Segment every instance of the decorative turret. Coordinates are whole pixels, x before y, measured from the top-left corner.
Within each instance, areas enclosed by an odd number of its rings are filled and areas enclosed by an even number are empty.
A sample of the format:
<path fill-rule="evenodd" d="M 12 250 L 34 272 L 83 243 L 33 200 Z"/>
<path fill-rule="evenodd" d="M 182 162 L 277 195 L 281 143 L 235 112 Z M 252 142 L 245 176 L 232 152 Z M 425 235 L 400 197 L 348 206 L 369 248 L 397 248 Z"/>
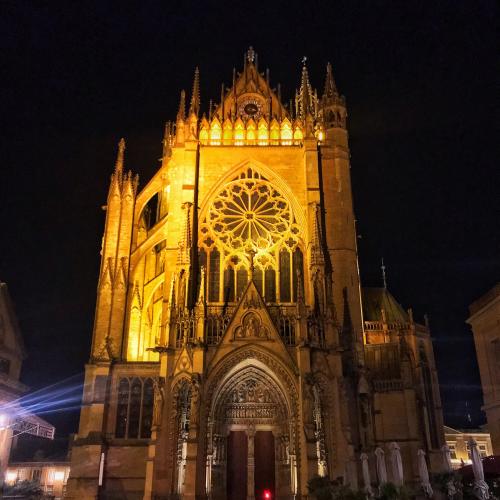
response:
<path fill-rule="evenodd" d="M 106 209 L 106 226 L 103 240 L 101 270 L 98 290 L 97 309 L 94 328 L 94 340 L 92 352 L 92 357 L 96 359 L 104 359 L 108 360 L 120 357 L 121 340 L 124 318 L 124 306 L 128 287 L 127 278 L 128 260 L 129 262 L 133 213 L 138 183 L 138 177 L 133 175 L 130 171 L 124 174 L 124 164 L 125 142 L 122 138 L 118 145 L 118 151 L 114 171 L 111 177 Z"/>
<path fill-rule="evenodd" d="M 337 127 L 345 128 L 346 124 L 346 114 L 345 98 L 339 94 L 335 82 L 333 75 L 332 66 L 328 62 L 326 70 L 325 85 L 323 95 L 321 99 L 318 115 L 321 118 L 326 129 Z"/>
<path fill-rule="evenodd" d="M 338 92 L 336 86 L 333 76 L 331 63 L 329 61 L 327 64 L 327 71 L 325 81 L 324 94 L 323 92 L 322 100 L 325 101 L 329 99 L 333 99 L 338 96 Z"/>
<path fill-rule="evenodd" d="M 314 110 L 313 95 L 313 91 L 309 81 L 309 77 L 307 68 L 306 63 L 306 59 L 304 56 L 303 63 L 301 79 L 301 85 L 299 91 L 298 97 L 299 107 L 299 115 L 302 120 L 305 121 L 307 115 L 313 114 Z"/>
<path fill-rule="evenodd" d="M 306 58 L 304 56 L 301 79 L 301 85 L 296 99 L 297 101 L 297 111 L 298 116 L 305 125 L 305 137 L 308 138 L 313 136 L 314 128 L 314 121 L 316 114 L 317 106 L 315 98 L 315 94 L 309 81 L 309 77 L 306 62 Z"/>

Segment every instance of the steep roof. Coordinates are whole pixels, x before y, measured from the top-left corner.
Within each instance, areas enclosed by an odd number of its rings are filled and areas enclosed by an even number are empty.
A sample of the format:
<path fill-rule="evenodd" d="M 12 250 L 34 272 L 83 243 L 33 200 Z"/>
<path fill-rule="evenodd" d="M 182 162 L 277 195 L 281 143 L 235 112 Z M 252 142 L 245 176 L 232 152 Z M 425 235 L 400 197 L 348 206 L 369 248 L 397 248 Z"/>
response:
<path fill-rule="evenodd" d="M 381 310 L 384 309 L 387 322 L 397 322 L 406 323 L 410 321 L 408 314 L 387 289 L 374 287 L 363 287 L 362 291 L 363 313 L 365 321 L 382 321 L 382 315 Z"/>

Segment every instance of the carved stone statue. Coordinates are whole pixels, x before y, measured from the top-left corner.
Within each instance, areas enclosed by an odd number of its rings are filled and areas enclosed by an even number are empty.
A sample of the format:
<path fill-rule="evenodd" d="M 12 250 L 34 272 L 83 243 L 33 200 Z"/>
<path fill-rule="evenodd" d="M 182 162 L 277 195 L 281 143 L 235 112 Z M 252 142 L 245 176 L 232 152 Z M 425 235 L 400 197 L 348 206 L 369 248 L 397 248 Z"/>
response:
<path fill-rule="evenodd" d="M 192 425 L 196 425 L 199 420 L 199 414 L 201 391 L 201 383 L 200 378 L 198 374 L 193 374 L 191 380 L 191 400 L 190 423 Z"/>
<path fill-rule="evenodd" d="M 314 393 L 314 380 L 311 373 L 310 375 L 305 377 L 303 385 L 303 402 L 304 424 L 314 424 L 314 408 L 315 404 Z"/>
<path fill-rule="evenodd" d="M 153 380 L 154 396 L 153 419 L 153 426 L 160 426 L 161 422 L 162 412 L 164 404 L 165 379 L 162 377 L 155 377 Z"/>

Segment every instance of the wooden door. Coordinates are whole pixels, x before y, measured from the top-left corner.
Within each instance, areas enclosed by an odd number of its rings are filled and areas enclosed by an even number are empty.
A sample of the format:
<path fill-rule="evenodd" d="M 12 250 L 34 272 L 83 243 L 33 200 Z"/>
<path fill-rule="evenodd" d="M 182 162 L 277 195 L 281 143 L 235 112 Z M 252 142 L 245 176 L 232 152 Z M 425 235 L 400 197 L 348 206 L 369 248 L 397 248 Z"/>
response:
<path fill-rule="evenodd" d="M 254 447 L 255 453 L 255 495 L 256 499 L 261 500 L 266 499 L 265 493 L 268 492 L 271 494 L 270 498 L 275 499 L 275 450 L 274 437 L 271 431 L 257 431 L 255 435 Z"/>
<path fill-rule="evenodd" d="M 247 467 L 248 445 L 247 436 L 244 431 L 231 431 L 228 437 L 227 456 L 227 479 L 226 484 L 228 500 L 247 500 Z"/>

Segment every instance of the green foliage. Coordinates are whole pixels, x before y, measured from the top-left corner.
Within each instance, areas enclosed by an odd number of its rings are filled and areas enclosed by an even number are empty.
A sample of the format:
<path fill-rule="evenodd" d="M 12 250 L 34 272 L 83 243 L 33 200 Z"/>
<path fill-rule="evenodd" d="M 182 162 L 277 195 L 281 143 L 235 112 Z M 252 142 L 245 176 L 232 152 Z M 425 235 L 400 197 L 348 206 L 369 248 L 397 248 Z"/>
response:
<path fill-rule="evenodd" d="M 390 482 L 382 484 L 379 490 L 379 493 L 376 498 L 380 500 L 409 500 L 411 496 L 411 493 L 406 486 L 397 486 Z"/>
<path fill-rule="evenodd" d="M 43 497 L 43 492 L 38 482 L 34 481 L 20 481 L 11 486 L 4 486 L 4 496 L 15 496 L 31 500 L 35 500 L 39 499 Z"/>
<path fill-rule="evenodd" d="M 308 482 L 308 489 L 310 494 L 317 500 L 367 500 L 366 492 L 360 490 L 353 490 L 339 481 L 331 481 L 329 478 L 316 476 Z M 378 491 L 374 486 L 375 500 L 409 500 L 415 495 L 405 486 L 397 486 L 392 483 L 388 482 L 383 484 Z"/>
<path fill-rule="evenodd" d="M 332 500 L 333 496 L 333 492 L 334 484 L 328 477 L 315 476 L 308 481 L 308 491 L 318 500 Z"/>
<path fill-rule="evenodd" d="M 461 476 L 456 472 L 451 471 L 447 472 L 444 472 L 431 475 L 431 483 L 434 490 L 440 492 L 446 496 L 448 496 L 448 485 L 451 481 L 457 493 L 454 496 L 454 498 L 461 498 L 463 493 L 462 480 Z"/>
<path fill-rule="evenodd" d="M 338 486 L 334 486 L 333 490 L 333 494 L 332 498 L 335 500 L 366 500 L 366 494 L 359 490 L 355 491 L 347 486 L 343 485 Z"/>

